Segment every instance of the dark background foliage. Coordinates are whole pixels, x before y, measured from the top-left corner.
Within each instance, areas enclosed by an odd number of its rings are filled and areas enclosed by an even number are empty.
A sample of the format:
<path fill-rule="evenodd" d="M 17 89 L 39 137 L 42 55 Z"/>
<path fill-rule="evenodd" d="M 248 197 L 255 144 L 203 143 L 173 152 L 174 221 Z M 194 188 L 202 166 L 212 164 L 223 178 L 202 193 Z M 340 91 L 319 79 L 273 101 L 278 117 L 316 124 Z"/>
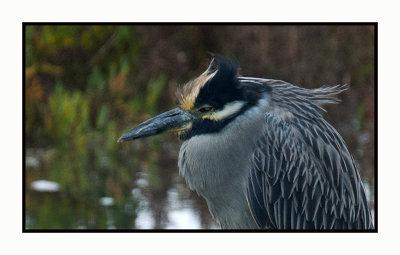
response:
<path fill-rule="evenodd" d="M 240 61 L 242 75 L 283 80 L 308 88 L 314 88 L 329 84 L 348 84 L 351 88 L 341 95 L 342 102 L 338 105 L 328 105 L 326 118 L 343 136 L 360 167 L 361 175 L 373 190 L 374 184 L 374 115 L 375 104 L 374 83 L 374 27 L 366 25 L 116 25 L 42 25 L 26 24 L 24 28 L 25 42 L 24 120 L 25 136 L 25 198 L 26 228 L 42 229 L 79 228 L 139 228 L 137 218 L 141 210 L 147 210 L 153 221 L 152 228 L 167 228 L 172 216 L 167 213 L 171 210 L 170 194 L 176 194 L 180 201 L 187 201 L 181 206 L 193 208 L 200 221 L 199 227 L 214 227 L 213 223 L 202 200 L 188 190 L 178 176 L 176 163 L 179 141 L 171 135 L 162 135 L 127 144 L 117 144 L 116 140 L 123 132 L 151 116 L 173 107 L 173 97 L 176 87 L 195 77 L 204 71 L 210 60 L 209 52 L 235 57 Z M 32 182 L 43 179 L 56 182 L 61 186 L 58 192 L 40 192 L 31 187 Z M 108 206 L 98 202 L 103 197 L 113 198 L 112 206 Z M 373 193 L 370 198 L 373 205 Z"/>

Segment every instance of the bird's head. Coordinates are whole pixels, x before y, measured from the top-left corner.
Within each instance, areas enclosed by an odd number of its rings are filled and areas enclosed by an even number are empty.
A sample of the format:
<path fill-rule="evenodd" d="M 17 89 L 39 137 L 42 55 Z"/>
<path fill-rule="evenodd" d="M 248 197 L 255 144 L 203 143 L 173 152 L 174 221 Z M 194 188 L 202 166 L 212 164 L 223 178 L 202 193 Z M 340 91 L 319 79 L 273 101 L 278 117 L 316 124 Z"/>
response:
<path fill-rule="evenodd" d="M 167 131 L 176 133 L 181 140 L 186 140 L 193 136 L 198 135 L 218 132 L 238 116 L 244 113 L 248 109 L 255 105 L 260 97 L 256 87 L 242 84 L 238 78 L 238 72 L 239 66 L 237 61 L 229 60 L 218 55 L 214 55 L 214 57 L 206 71 L 195 79 L 185 84 L 182 88 L 178 88 L 176 95 L 176 102 L 178 107 L 150 119 L 144 122 L 122 135 L 118 141 L 127 141 L 154 135 Z"/>

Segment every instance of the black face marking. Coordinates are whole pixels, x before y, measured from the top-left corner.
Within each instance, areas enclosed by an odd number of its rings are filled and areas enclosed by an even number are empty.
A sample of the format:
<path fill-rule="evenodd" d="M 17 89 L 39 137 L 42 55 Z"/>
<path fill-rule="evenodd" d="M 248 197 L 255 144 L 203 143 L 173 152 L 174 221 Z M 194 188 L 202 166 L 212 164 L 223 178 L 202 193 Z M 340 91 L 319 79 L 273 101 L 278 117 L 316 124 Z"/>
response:
<path fill-rule="evenodd" d="M 193 122 L 191 129 L 183 131 L 179 134 L 179 137 L 182 141 L 188 139 L 196 135 L 219 132 L 227 125 L 238 116 L 242 114 L 250 108 L 256 105 L 261 96 L 261 92 L 254 85 L 241 83 L 238 79 L 238 72 L 239 66 L 237 61 L 232 61 L 222 57 L 222 56 L 217 55 L 215 57 L 216 63 L 209 67 L 210 73 L 216 72 L 214 76 L 206 82 L 199 92 L 194 104 L 195 111 L 200 114 L 198 119 Z M 224 109 L 225 105 L 235 101 L 241 101 L 245 102 L 244 106 L 236 113 L 222 120 L 208 119 L 201 118 L 201 114 L 206 114 L 212 111 L 218 111 Z"/>
<path fill-rule="evenodd" d="M 200 107 L 207 104 L 213 106 L 216 110 L 223 109 L 224 105 L 230 102 L 238 100 L 243 100 L 243 94 L 242 90 L 239 86 L 239 83 L 237 79 L 237 75 L 239 66 L 237 61 L 231 61 L 220 56 L 216 56 L 216 63 L 210 67 L 211 72 L 216 71 L 216 74 L 209 80 L 206 83 L 200 90 L 194 104 L 195 108 Z"/>
<path fill-rule="evenodd" d="M 242 109 L 235 114 L 226 118 L 227 119 L 219 120 L 205 119 L 199 118 L 194 121 L 191 128 L 182 132 L 178 135 L 179 139 L 184 140 L 190 139 L 192 137 L 198 135 L 206 134 L 210 134 L 219 132 L 238 116 L 242 114 L 254 105 L 246 104 Z"/>
<path fill-rule="evenodd" d="M 197 110 L 201 113 L 207 113 L 213 110 L 214 108 L 211 106 L 204 106 L 202 107 L 201 107 Z"/>

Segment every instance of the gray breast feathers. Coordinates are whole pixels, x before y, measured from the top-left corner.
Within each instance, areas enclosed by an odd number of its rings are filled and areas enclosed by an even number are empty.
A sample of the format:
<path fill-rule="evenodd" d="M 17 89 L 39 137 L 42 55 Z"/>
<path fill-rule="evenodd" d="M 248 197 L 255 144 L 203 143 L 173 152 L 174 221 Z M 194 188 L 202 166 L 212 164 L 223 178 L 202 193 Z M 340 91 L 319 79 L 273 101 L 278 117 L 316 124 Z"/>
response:
<path fill-rule="evenodd" d="M 253 218 L 252 218 L 246 197 L 246 190 L 247 180 L 251 163 L 250 159 L 257 139 L 260 136 L 263 126 L 266 101 L 262 100 L 258 106 L 250 110 L 251 114 L 239 116 L 220 132 L 217 134 L 208 134 L 195 136 L 184 142 L 181 147 L 178 162 L 180 174 L 184 177 L 190 188 L 206 199 L 209 209 L 216 220 L 220 223 L 223 228 L 258 228 Z"/>

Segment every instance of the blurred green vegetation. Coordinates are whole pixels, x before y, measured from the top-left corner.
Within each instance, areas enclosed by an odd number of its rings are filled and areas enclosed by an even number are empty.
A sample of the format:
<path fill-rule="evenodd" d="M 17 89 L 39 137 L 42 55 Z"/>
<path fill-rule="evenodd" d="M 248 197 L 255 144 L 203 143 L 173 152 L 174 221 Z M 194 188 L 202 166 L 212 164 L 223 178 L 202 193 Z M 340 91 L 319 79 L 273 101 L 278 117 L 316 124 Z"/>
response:
<path fill-rule="evenodd" d="M 205 26 L 139 25 L 126 26 L 104 25 L 25 25 L 25 146 L 37 156 L 36 150 L 42 151 L 45 159 L 38 167 L 27 166 L 25 171 L 27 227 L 39 229 L 56 228 L 110 228 L 110 214 L 115 228 L 135 228 L 136 207 L 138 202 L 131 194 L 134 178 L 139 171 L 147 171 L 149 186 L 160 194 L 164 194 L 171 183 L 162 178 L 160 166 L 166 151 L 163 144 L 170 141 L 168 136 L 156 136 L 126 146 L 115 142 L 123 132 L 149 117 L 172 107 L 172 98 L 177 85 L 183 83 L 204 71 L 210 59 L 207 51 L 234 56 L 240 61 L 242 75 L 281 79 L 306 87 L 318 87 L 324 84 L 349 83 L 351 89 L 342 96 L 343 104 L 328 107 L 328 119 L 342 134 L 361 165 L 362 174 L 373 186 L 374 154 L 374 28 L 369 26 Z M 31 182 L 40 179 L 47 179 L 60 183 L 61 192 L 52 194 L 34 192 L 29 186 Z M 115 198 L 114 206 L 107 209 L 99 204 L 99 199 L 105 196 Z M 176 171 L 176 163 L 170 167 Z"/>
<path fill-rule="evenodd" d="M 25 26 L 25 36 L 26 58 L 25 75 L 25 124 L 26 144 L 27 148 L 55 148 L 54 152 L 44 167 L 37 172 L 27 169 L 27 184 L 36 179 L 49 179 L 61 185 L 62 195 L 56 194 L 53 202 L 44 202 L 37 198 L 53 199 L 53 195 L 47 196 L 33 192 L 28 192 L 26 199 L 31 228 L 76 228 L 80 225 L 91 228 L 106 228 L 105 210 L 101 210 L 99 200 L 101 196 L 112 196 L 116 201 L 112 208 L 120 211 L 114 215 L 117 228 L 134 228 L 135 210 L 136 202 L 131 198 L 132 177 L 141 161 L 132 157 L 130 161 L 127 154 L 136 152 L 131 147 L 122 151 L 116 142 L 122 131 L 121 123 L 131 126 L 147 117 L 143 112 L 154 114 L 157 110 L 155 105 L 166 82 L 165 75 L 161 74 L 148 82 L 149 93 L 144 97 L 130 97 L 131 91 L 127 86 L 128 75 L 134 75 L 140 48 L 140 39 L 131 26 Z M 156 138 L 150 141 L 150 146 L 157 145 Z M 133 207 L 129 210 L 122 210 L 126 205 Z M 62 206 L 53 207 L 56 201 Z M 135 43 L 129 44 L 133 38 Z M 121 162 L 121 157 L 127 158 Z M 129 124 L 122 120 L 129 120 Z"/>

